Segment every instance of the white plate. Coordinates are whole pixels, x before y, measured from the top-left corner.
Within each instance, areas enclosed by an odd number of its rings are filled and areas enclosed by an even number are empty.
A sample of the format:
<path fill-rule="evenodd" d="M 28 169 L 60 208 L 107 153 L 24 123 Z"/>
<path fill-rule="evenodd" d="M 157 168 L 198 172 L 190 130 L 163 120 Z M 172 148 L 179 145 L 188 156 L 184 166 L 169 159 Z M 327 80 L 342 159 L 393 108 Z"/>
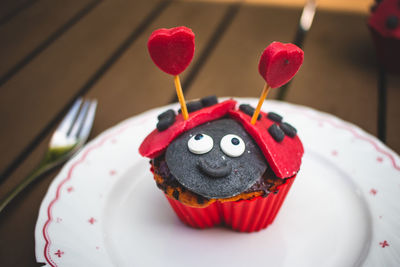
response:
<path fill-rule="evenodd" d="M 400 158 L 376 139 L 359 128 L 330 115 L 308 108 L 275 101 L 266 101 L 262 108 L 267 111 L 272 110 L 284 116 L 284 120 L 296 126 L 305 148 L 305 152 L 301 170 L 275 222 L 265 230 L 249 234 L 235 232 L 221 227 L 203 230 L 198 230 L 187 227 L 178 220 L 163 195 L 156 187 L 149 169 L 148 159 L 140 157 L 137 150 L 142 140 L 155 127 L 157 115 L 168 107 L 152 110 L 127 120 L 103 133 L 91 142 L 75 157 L 67 163 L 52 183 L 41 205 L 35 232 L 37 262 L 45 262 L 48 266 L 256 266 L 400 266 Z M 240 102 L 256 105 L 256 99 L 239 99 Z"/>

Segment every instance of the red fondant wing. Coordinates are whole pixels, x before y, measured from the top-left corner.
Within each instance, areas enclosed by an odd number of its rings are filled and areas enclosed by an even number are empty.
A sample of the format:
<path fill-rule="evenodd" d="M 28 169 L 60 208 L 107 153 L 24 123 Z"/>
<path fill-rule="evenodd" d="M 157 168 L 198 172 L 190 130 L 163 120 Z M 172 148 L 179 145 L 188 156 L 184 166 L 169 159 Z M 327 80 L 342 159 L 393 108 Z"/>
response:
<path fill-rule="evenodd" d="M 261 112 L 261 119 L 257 121 L 255 125 L 250 124 L 251 117 L 243 112 L 236 110 L 231 110 L 230 114 L 232 118 L 240 122 L 245 129 L 253 138 L 259 146 L 265 156 L 267 161 L 276 175 L 281 178 L 291 177 L 297 173 L 301 164 L 301 160 L 304 150 L 301 142 L 297 135 L 292 138 L 286 135 L 281 142 L 275 141 L 268 131 L 268 128 L 275 122 L 267 118 L 265 113 Z"/>

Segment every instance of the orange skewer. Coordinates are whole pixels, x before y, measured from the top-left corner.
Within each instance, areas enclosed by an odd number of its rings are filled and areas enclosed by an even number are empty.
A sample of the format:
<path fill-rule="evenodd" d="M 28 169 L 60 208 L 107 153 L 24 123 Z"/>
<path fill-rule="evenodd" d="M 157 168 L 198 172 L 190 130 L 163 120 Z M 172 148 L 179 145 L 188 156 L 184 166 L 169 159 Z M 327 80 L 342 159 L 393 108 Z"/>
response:
<path fill-rule="evenodd" d="M 178 75 L 175 75 L 174 77 L 174 81 L 177 95 L 181 106 L 181 109 L 184 120 L 187 120 L 189 116 L 188 113 L 185 100 L 183 94 L 183 92 L 181 86 L 180 80 Z"/>
<path fill-rule="evenodd" d="M 256 122 L 261 109 L 262 105 L 268 94 L 269 90 L 271 87 L 266 83 L 262 92 L 261 96 L 260 96 L 258 104 L 254 112 L 251 120 L 251 124 L 253 124 L 253 126 Z"/>

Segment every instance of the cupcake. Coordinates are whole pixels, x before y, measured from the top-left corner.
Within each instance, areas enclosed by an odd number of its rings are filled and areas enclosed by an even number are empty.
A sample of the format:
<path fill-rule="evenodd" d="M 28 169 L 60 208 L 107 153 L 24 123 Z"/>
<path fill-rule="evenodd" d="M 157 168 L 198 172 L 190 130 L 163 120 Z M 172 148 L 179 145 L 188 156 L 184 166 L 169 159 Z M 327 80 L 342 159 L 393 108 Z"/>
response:
<path fill-rule="evenodd" d="M 371 7 L 371 14 L 368 20 L 368 25 L 376 48 L 378 61 L 388 72 L 396 73 L 400 73 L 400 5 L 400 1 L 396 0 L 381 0 L 383 1 L 378 1 Z"/>
<path fill-rule="evenodd" d="M 139 148 L 141 155 L 151 158 L 150 163 L 156 184 L 164 193 L 179 218 L 187 225 L 198 228 L 204 228 L 222 224 L 238 231 L 251 232 L 265 228 L 273 222 L 300 168 L 303 151 L 303 147 L 295 128 L 283 120 L 281 116 L 272 112 L 259 114 L 257 123 L 253 126 L 250 121 L 254 110 L 251 106 L 243 104 L 236 108 L 237 102 L 231 99 L 218 103 L 216 97 L 209 97 L 189 103 L 189 107 L 196 105 L 196 109 L 189 108 L 189 119 L 185 120 L 171 109 L 159 115 L 158 128 L 148 135 Z"/>
<path fill-rule="evenodd" d="M 302 155 L 304 151 L 296 129 L 279 115 L 273 112 L 265 113 L 260 111 L 263 102 L 269 90 L 283 85 L 295 75 L 303 61 L 303 52 L 295 45 L 276 42 L 269 45 L 262 53 L 259 64 L 259 72 L 266 82 L 257 107 L 255 108 L 247 104 L 238 105 L 233 98 L 220 103 L 215 95 L 186 103 L 180 85 L 179 74 L 189 65 L 194 53 L 194 33 L 184 26 L 170 29 L 160 29 L 153 32 L 149 39 L 148 47 L 151 58 L 158 67 L 168 74 L 173 75 L 176 89 L 181 108 L 178 112 L 171 109 L 159 114 L 156 128 L 145 138 L 139 149 L 140 155 L 150 158 L 151 170 L 158 188 L 162 190 L 171 206 L 181 221 L 192 227 L 201 228 L 223 225 L 242 232 L 254 232 L 265 228 L 273 222 L 300 168 Z"/>

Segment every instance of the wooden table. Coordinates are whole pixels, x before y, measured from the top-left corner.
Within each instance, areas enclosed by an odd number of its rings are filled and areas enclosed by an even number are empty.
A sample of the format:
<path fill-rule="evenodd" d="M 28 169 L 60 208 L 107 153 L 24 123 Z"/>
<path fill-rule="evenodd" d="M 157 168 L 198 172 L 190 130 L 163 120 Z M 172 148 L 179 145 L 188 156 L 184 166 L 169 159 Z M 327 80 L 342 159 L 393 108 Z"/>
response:
<path fill-rule="evenodd" d="M 218 96 L 259 96 L 263 83 L 257 72 L 258 57 L 265 46 L 275 40 L 289 42 L 293 40 L 301 11 L 300 7 L 285 7 L 226 2 L 222 3 L 187 1 L 138 0 L 132 1 L 72 0 L 68 1 L 50 0 L 16 0 L 0 2 L 0 87 L 0 152 L 0 171 L 4 180 L 0 187 L 0 198 L 23 179 L 41 158 L 45 151 L 51 134 L 78 95 L 98 99 L 99 105 L 91 138 L 122 120 L 151 108 L 169 103 L 175 95 L 171 77 L 163 73 L 153 64 L 148 55 L 146 45 L 148 36 L 155 28 L 187 25 L 196 33 L 196 53 L 193 62 L 181 77 L 187 99 L 214 94 Z M 366 24 L 366 14 L 323 10 L 318 10 L 311 30 L 305 42 L 305 60 L 302 68 L 292 82 L 286 101 L 311 107 L 330 113 L 358 125 L 372 135 L 377 135 L 377 69 L 374 57 L 374 51 Z M 34 228 L 40 203 L 51 181 L 57 174 L 57 170 L 48 174 L 17 198 L 0 216 L 0 266 L 36 266 L 34 254 Z M 387 76 L 387 145 L 400 153 L 399 123 L 400 111 L 400 80 L 398 76 Z M 276 98 L 275 91 L 270 94 L 270 98 Z"/>

